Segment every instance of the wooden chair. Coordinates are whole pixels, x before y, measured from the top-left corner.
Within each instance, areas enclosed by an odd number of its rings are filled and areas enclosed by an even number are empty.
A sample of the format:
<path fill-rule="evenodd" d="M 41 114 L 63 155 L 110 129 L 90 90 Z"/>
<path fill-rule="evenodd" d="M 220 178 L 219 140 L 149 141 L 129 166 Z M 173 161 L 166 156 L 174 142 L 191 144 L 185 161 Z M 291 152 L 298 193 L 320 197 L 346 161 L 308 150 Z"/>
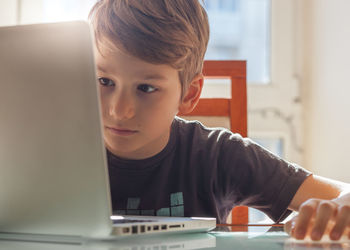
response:
<path fill-rule="evenodd" d="M 247 101 L 246 78 L 246 61 L 213 61 L 209 60 L 204 62 L 203 75 L 204 73 L 205 78 L 229 78 L 231 81 L 231 98 L 200 98 L 200 99 L 196 107 L 191 113 L 185 114 L 179 114 L 179 116 L 222 116 L 229 117 L 230 121 L 230 128 L 232 132 L 238 133 L 245 137 L 247 136 Z M 232 224 L 248 224 L 248 208 L 244 206 L 237 206 L 232 211 Z"/>

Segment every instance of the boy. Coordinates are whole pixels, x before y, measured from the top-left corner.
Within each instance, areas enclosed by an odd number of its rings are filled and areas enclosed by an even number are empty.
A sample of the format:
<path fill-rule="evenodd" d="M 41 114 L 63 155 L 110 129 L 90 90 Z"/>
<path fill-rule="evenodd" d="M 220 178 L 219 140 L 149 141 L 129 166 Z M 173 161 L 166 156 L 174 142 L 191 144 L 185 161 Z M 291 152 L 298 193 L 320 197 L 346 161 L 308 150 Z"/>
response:
<path fill-rule="evenodd" d="M 198 0 L 154 0 L 150 1 L 134 0 L 101 0 L 93 7 L 90 16 L 96 39 L 96 57 L 100 90 L 105 144 L 107 149 L 113 210 L 118 214 L 160 215 L 169 216 L 209 216 L 216 217 L 219 223 L 223 223 L 234 205 L 245 205 L 257 208 L 264 212 L 275 221 L 283 220 L 291 210 L 299 210 L 299 215 L 286 225 L 286 230 L 294 237 L 302 239 L 309 233 L 313 240 L 318 240 L 327 232 L 334 241 L 345 233 L 350 223 L 350 202 L 349 185 L 313 175 L 300 167 L 280 159 L 251 141 L 227 130 L 206 128 L 198 122 L 188 122 L 175 116 L 179 111 L 183 113 L 190 112 L 198 102 L 203 84 L 202 66 L 209 36 L 207 15 Z M 329 221 L 336 224 L 330 231 L 325 232 Z"/>

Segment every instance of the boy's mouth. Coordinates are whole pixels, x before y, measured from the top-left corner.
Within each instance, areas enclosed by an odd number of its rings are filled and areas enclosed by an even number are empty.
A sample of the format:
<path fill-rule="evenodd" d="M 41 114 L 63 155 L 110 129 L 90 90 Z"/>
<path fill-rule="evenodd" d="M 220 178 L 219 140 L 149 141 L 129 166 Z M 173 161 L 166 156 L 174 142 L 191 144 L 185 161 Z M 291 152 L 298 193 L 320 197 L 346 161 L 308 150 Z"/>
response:
<path fill-rule="evenodd" d="M 131 130 L 122 128 L 120 128 L 106 127 L 108 126 L 104 127 L 110 132 L 117 135 L 124 136 L 128 136 L 136 134 L 139 131 L 135 130 Z"/>

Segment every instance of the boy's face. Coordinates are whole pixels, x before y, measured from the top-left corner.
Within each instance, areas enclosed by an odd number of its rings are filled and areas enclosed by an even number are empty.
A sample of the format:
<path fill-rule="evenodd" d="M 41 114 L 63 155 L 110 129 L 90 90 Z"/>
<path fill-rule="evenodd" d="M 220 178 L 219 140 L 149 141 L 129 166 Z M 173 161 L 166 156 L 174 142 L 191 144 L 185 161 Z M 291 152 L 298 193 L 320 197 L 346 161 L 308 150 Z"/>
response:
<path fill-rule="evenodd" d="M 167 144 L 169 137 L 171 124 L 175 115 L 177 114 L 180 103 L 181 91 L 181 86 L 177 70 L 167 65 L 157 65 L 151 64 L 117 50 L 108 53 L 106 49 L 100 48 L 101 53 L 95 48 L 97 67 L 97 73 L 101 97 L 102 115 L 104 127 L 104 139 L 106 146 L 111 152 L 120 157 L 128 159 L 142 159 L 150 157 L 161 151 Z"/>

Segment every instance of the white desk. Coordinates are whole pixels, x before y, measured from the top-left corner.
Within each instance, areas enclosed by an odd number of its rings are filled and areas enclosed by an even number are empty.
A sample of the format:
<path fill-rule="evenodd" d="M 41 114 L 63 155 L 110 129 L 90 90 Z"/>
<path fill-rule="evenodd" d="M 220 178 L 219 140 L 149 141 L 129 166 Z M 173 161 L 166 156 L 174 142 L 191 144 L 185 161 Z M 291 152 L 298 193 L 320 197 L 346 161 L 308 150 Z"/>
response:
<path fill-rule="evenodd" d="M 0 240 L 0 249 L 13 250 L 75 250 L 116 250 L 120 249 L 127 250 L 158 250 L 197 249 L 264 249 L 268 250 L 281 249 L 350 249 L 350 240 L 346 240 L 342 242 L 315 242 L 299 241 L 292 239 L 280 229 L 272 228 L 272 232 L 267 226 L 263 231 L 261 226 L 255 228 L 249 228 L 249 232 L 236 232 L 226 231 L 224 227 L 216 231 L 209 233 L 200 233 L 156 236 L 141 236 L 131 237 L 110 241 L 88 241 L 77 244 L 66 244 L 50 242 L 27 241 L 5 240 Z"/>

